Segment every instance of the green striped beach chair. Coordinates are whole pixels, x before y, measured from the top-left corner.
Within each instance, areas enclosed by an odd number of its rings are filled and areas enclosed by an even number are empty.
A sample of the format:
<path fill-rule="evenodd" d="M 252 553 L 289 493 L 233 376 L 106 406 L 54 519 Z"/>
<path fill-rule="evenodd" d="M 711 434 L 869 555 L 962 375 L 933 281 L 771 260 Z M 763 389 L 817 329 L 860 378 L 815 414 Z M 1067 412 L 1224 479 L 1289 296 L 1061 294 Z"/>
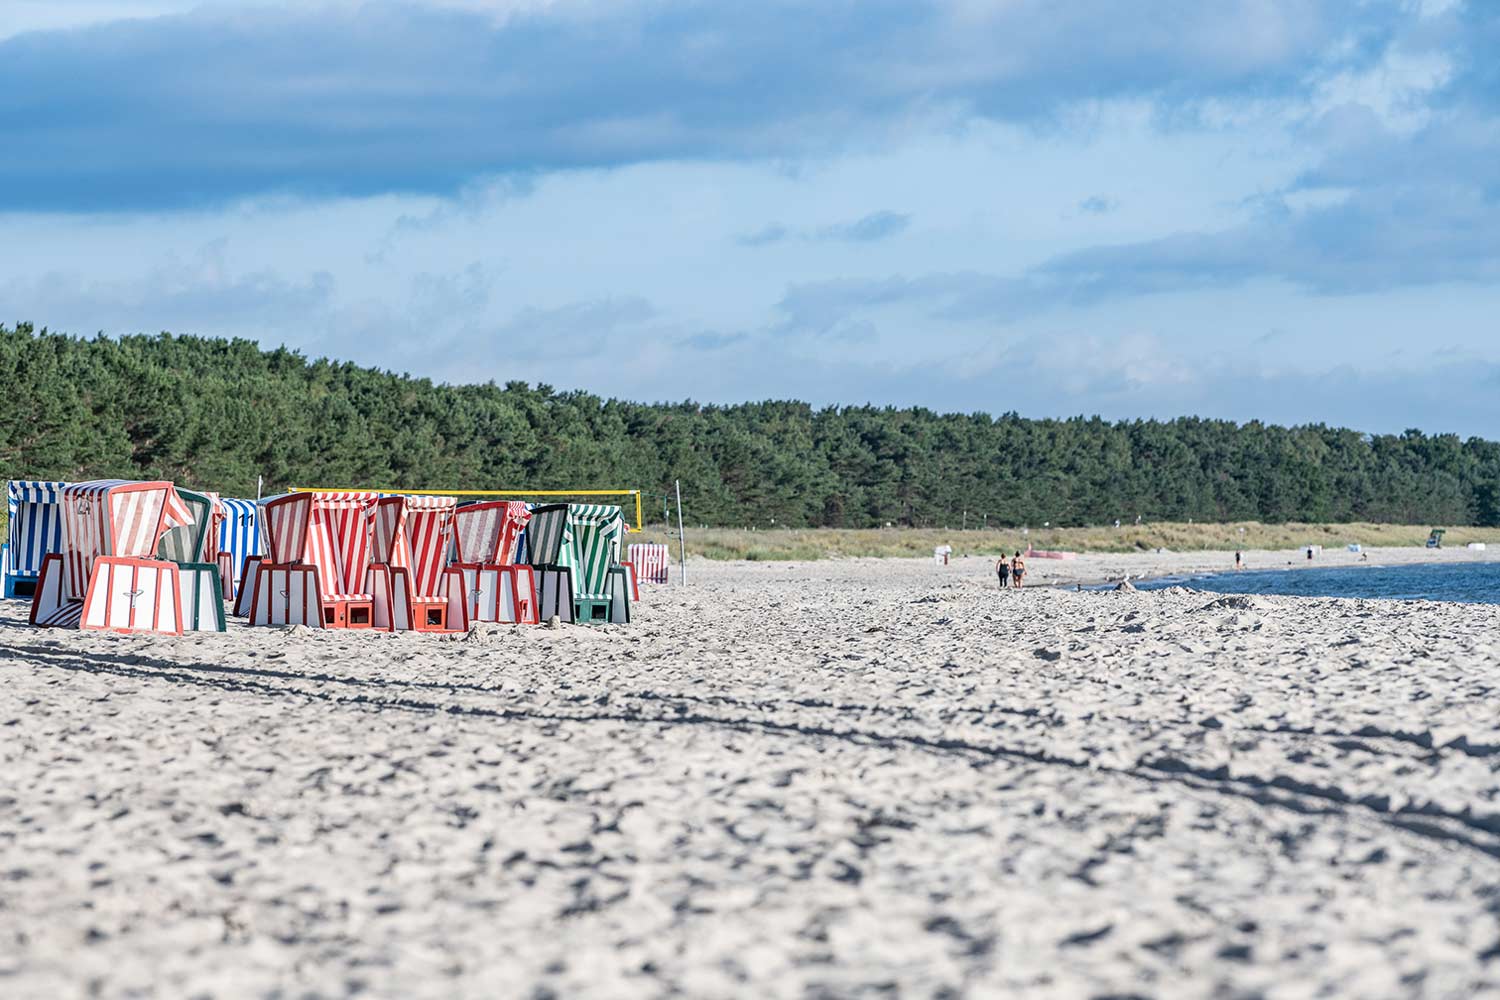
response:
<path fill-rule="evenodd" d="M 556 614 L 559 618 L 587 624 L 622 623 L 629 622 L 629 597 L 619 559 L 626 526 L 621 508 L 613 505 L 576 504 L 551 504 L 534 508 L 527 529 L 527 551 L 529 561 L 537 572 L 541 619 L 545 620 Z"/>
<path fill-rule="evenodd" d="M 166 530 L 158 544 L 157 555 L 159 559 L 176 563 L 178 567 L 179 600 L 183 631 L 226 631 L 221 577 L 216 561 L 206 561 L 212 533 L 217 531 L 218 499 L 216 495 L 177 488 L 176 493 L 192 515 L 192 523 Z"/>

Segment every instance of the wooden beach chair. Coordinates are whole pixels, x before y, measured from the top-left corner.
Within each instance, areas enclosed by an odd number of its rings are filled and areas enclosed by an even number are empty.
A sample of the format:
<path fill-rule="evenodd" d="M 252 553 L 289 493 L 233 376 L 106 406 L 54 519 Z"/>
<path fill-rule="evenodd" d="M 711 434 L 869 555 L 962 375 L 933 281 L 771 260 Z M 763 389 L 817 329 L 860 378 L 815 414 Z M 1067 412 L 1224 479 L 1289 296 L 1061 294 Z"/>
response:
<path fill-rule="evenodd" d="M 35 592 L 45 556 L 61 552 L 61 493 L 67 482 L 11 480 L 7 484 L 8 529 L 3 572 L 4 581 L 0 593 L 6 598 L 31 598 Z"/>
<path fill-rule="evenodd" d="M 368 512 L 371 520 L 371 564 L 367 574 L 366 590 L 373 596 L 373 623 L 376 628 L 433 632 L 467 631 L 469 621 L 463 573 L 446 565 L 452 541 L 455 497 L 421 496 L 390 496 L 373 501 Z"/>
<path fill-rule="evenodd" d="M 226 598 L 232 599 L 238 596 L 243 578 L 241 574 L 247 557 L 261 554 L 261 534 L 259 530 L 259 508 L 254 500 L 221 497 L 218 501 L 219 513 L 217 532 L 217 551 L 215 560 L 220 569 L 222 590 Z"/>
<path fill-rule="evenodd" d="M 667 584 L 670 559 L 667 545 L 659 543 L 634 543 L 628 546 L 628 561 L 635 566 L 639 582 L 655 584 Z"/>
<path fill-rule="evenodd" d="M 525 503 L 518 501 L 490 501 L 459 506 L 454 513 L 453 537 L 455 558 L 452 568 L 462 575 L 470 621 L 537 623 L 539 611 L 536 576 L 532 566 L 515 562 L 519 542 L 531 516 Z"/>
<path fill-rule="evenodd" d="M 611 570 L 619 570 L 620 546 L 626 529 L 622 510 L 617 505 L 555 504 L 534 508 L 526 533 L 530 559 L 539 576 L 540 614 L 544 620 L 554 613 L 561 619 L 593 624 L 629 621 L 627 582 L 622 569 L 618 588 L 611 583 Z M 563 614 L 570 604 L 571 615 Z"/>
<path fill-rule="evenodd" d="M 217 495 L 179 488 L 175 491 L 185 509 L 190 512 L 191 523 L 174 527 L 165 531 L 157 547 L 157 558 L 176 563 L 178 568 L 179 600 L 183 618 L 182 631 L 226 631 L 222 585 L 217 560 L 217 531 L 220 518 Z"/>
<path fill-rule="evenodd" d="M 293 493 L 264 500 L 261 506 L 268 553 L 256 567 L 250 609 L 251 625 L 303 624 L 312 627 L 345 628 L 372 628 L 374 612 L 373 595 L 363 589 L 369 565 L 370 527 L 368 508 L 381 494 L 370 492 Z"/>
<path fill-rule="evenodd" d="M 101 480 L 67 485 L 61 492 L 61 551 L 44 558 L 29 619 L 33 625 L 131 632 L 182 633 L 185 618 L 177 563 L 157 558 L 161 539 L 171 530 L 193 526 L 193 514 L 171 483 Z"/>

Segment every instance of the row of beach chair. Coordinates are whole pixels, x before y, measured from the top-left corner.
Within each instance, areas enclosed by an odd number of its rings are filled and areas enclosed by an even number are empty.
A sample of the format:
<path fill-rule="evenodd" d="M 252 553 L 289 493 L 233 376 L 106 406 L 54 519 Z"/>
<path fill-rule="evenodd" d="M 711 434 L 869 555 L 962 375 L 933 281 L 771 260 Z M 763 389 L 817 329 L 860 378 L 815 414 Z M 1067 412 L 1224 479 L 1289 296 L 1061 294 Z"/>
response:
<path fill-rule="evenodd" d="M 517 501 L 458 502 L 455 497 L 351 492 L 299 492 L 248 502 L 164 483 L 106 480 L 81 483 L 10 483 L 11 528 L 6 552 L 6 596 L 32 596 L 31 623 L 37 626 L 175 633 L 225 630 L 225 600 L 250 624 L 429 632 L 464 632 L 476 621 L 534 623 L 553 619 L 591 624 L 629 622 L 631 605 L 639 599 L 639 562 L 652 582 L 666 582 L 665 545 L 631 545 L 629 558 L 622 558 L 626 526 L 618 506 L 559 503 L 532 507 Z"/>

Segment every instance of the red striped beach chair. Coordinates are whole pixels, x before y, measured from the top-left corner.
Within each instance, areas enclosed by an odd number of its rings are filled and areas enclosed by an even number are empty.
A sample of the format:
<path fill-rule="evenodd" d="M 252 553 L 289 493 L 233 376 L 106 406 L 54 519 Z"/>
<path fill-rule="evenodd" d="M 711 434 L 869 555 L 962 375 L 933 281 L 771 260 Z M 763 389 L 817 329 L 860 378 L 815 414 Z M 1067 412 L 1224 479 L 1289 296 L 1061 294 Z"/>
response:
<path fill-rule="evenodd" d="M 160 541 L 171 530 L 194 525 L 193 515 L 171 483 L 103 480 L 71 484 L 61 490 L 61 551 L 45 557 L 29 619 L 33 625 L 131 632 L 183 633 L 184 624 L 177 564 L 156 558 Z"/>
<path fill-rule="evenodd" d="M 531 516 L 526 503 L 517 501 L 493 501 L 464 505 L 455 510 L 453 532 L 455 560 L 452 568 L 461 574 L 469 619 L 475 621 L 522 623 L 538 623 L 537 585 L 532 566 L 515 563 L 516 546 Z"/>
<path fill-rule="evenodd" d="M 635 566 L 638 581 L 649 583 L 664 584 L 668 583 L 669 552 L 667 545 L 659 543 L 634 543 L 628 546 L 628 561 Z"/>
<path fill-rule="evenodd" d="M 463 574 L 446 566 L 451 545 L 456 498 L 450 497 L 420 496 L 392 496 L 375 500 L 368 510 L 371 523 L 371 560 L 366 586 L 373 598 L 375 628 L 437 632 L 467 631 L 468 621 Z"/>
<path fill-rule="evenodd" d="M 370 562 L 370 523 L 367 509 L 380 494 L 370 492 L 348 493 L 296 493 L 265 500 L 262 509 L 269 553 L 254 570 L 254 585 L 249 608 L 251 625 L 303 624 L 311 627 L 372 628 L 374 596 L 363 589 Z"/>

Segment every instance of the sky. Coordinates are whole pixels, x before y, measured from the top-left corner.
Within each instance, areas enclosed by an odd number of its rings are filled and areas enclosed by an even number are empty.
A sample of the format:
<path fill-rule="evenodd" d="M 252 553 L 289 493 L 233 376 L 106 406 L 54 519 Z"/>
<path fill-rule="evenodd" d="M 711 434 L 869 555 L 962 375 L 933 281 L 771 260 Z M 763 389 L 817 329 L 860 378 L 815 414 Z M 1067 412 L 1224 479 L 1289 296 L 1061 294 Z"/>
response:
<path fill-rule="evenodd" d="M 644 401 L 780 399 L 1118 419 L 1188 415 L 1500 437 L 1500 36 L 1500 4 L 1482 0 L 941 0 L 312 0 L 0 0 L 0 318 L 82 335 L 157 332 L 237 337 L 454 383 L 520 380 Z"/>

